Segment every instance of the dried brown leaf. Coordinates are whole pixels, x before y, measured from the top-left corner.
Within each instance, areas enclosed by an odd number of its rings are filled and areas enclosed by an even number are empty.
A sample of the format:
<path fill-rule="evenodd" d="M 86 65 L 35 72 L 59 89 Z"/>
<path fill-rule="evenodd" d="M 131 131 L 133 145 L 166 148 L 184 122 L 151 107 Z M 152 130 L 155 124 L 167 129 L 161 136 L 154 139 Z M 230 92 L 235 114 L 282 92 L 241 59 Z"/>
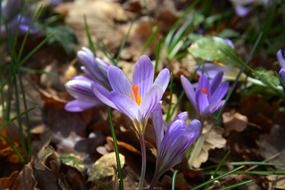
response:
<path fill-rule="evenodd" d="M 115 152 L 111 152 L 113 153 L 108 153 L 104 155 L 95 162 L 89 172 L 89 176 L 88 180 L 91 181 L 101 179 L 115 175 L 116 166 L 116 159 Z M 119 154 L 121 167 L 123 167 L 125 164 L 125 157 L 121 154 Z"/>
<path fill-rule="evenodd" d="M 66 23 L 72 27 L 77 35 L 80 42 L 80 44 L 87 46 L 88 45 L 88 41 L 85 30 L 83 16 L 86 16 L 90 31 L 92 36 L 96 38 L 97 40 L 102 42 L 106 45 L 111 49 L 117 48 L 121 43 L 125 35 L 120 26 L 116 25 L 114 21 L 127 21 L 127 16 L 125 11 L 120 4 L 113 2 L 102 0 L 96 0 L 94 1 L 77 1 L 74 3 L 66 4 L 68 12 L 68 16 L 66 18 Z"/>
<path fill-rule="evenodd" d="M 234 111 L 229 111 L 231 112 L 226 112 L 222 114 L 224 128 L 225 130 L 225 134 L 223 135 L 227 136 L 233 131 L 241 132 L 242 131 L 247 127 L 248 122 L 248 118 L 246 116 Z"/>
<path fill-rule="evenodd" d="M 33 173 L 33 169 L 31 163 L 25 165 L 21 172 L 16 171 L 12 173 L 9 177 L 0 179 L 0 183 L 2 187 L 3 188 L 9 190 L 35 190 L 37 182 L 36 181 Z"/>
<path fill-rule="evenodd" d="M 205 121 L 204 125 L 203 130 L 201 135 L 197 141 L 194 146 L 194 149 L 192 150 L 190 158 L 188 159 L 188 163 L 189 167 L 200 168 L 201 164 L 207 161 L 209 156 L 209 150 L 219 148 L 219 149 L 225 147 L 226 143 L 226 141 L 222 136 L 223 132 L 223 128 L 216 127 L 211 123 L 206 123 Z"/>

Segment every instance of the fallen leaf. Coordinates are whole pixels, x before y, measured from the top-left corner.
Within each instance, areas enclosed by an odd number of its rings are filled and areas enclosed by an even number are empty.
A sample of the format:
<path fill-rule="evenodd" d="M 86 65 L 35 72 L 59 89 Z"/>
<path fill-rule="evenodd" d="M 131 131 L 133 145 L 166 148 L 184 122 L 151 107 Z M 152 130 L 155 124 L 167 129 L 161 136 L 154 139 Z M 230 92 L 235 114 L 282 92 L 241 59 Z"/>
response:
<path fill-rule="evenodd" d="M 222 136 L 223 132 L 223 128 L 215 127 L 213 123 L 205 122 L 204 121 L 204 125 L 201 136 L 198 139 L 195 144 L 190 156 L 188 160 L 188 164 L 190 168 L 194 167 L 195 168 L 200 168 L 201 164 L 207 161 L 209 156 L 209 150 L 219 148 L 219 149 L 225 147 L 226 143 L 226 138 L 225 140 Z"/>
<path fill-rule="evenodd" d="M 91 35 L 93 37 L 97 40 L 103 42 L 108 48 L 113 49 L 119 47 L 125 35 L 120 26 L 115 24 L 115 21 L 127 21 L 127 16 L 124 9 L 119 3 L 102 0 L 96 0 L 92 1 L 78 1 L 65 5 L 68 10 L 68 14 L 66 18 L 66 24 L 72 27 L 77 35 L 81 45 L 86 46 L 88 45 L 88 41 L 84 25 L 84 16 L 86 16 Z"/>
<path fill-rule="evenodd" d="M 267 178 L 269 181 L 269 188 L 267 189 L 285 189 L 285 178 L 284 176 L 276 175 L 268 175 Z"/>
<path fill-rule="evenodd" d="M 123 148 L 127 150 L 128 151 L 132 152 L 133 153 L 140 154 L 140 151 L 139 151 L 133 146 L 125 142 L 119 141 L 117 141 L 118 146 Z M 107 143 L 112 145 L 113 147 L 113 138 L 109 137 L 107 137 Z"/>
<path fill-rule="evenodd" d="M 248 122 L 248 118 L 246 116 L 234 111 L 229 111 L 231 112 L 227 112 L 223 113 L 222 117 L 223 119 L 223 125 L 225 130 L 224 135 L 227 136 L 233 131 L 241 132 L 242 131 L 247 127 Z"/>
<path fill-rule="evenodd" d="M 111 152 L 104 155 L 95 162 L 92 166 L 88 173 L 89 176 L 88 180 L 91 181 L 113 176 L 115 175 L 116 166 L 116 159 L 115 152 Z M 125 157 L 121 154 L 119 154 L 120 160 L 120 164 L 122 168 L 125 164 Z"/>
<path fill-rule="evenodd" d="M 21 172 L 16 171 L 14 172 L 8 177 L 0 179 L 0 183 L 3 189 L 12 190 L 34 190 L 36 189 L 36 185 L 37 183 L 33 174 L 33 171 L 31 163 L 25 165 Z"/>

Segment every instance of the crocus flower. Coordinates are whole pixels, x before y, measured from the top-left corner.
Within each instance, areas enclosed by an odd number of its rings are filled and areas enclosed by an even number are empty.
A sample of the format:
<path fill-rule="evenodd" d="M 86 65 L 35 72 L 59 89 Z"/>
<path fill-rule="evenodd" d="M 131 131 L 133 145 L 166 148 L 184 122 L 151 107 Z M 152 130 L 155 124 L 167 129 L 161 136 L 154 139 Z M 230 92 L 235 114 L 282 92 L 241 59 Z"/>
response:
<path fill-rule="evenodd" d="M 221 82 L 223 77 L 223 72 L 218 72 L 210 83 L 208 79 L 205 75 L 201 75 L 199 80 L 198 85 L 194 91 L 194 89 L 192 85 L 188 80 L 188 79 L 181 75 L 181 79 L 182 85 L 186 94 L 188 98 L 199 115 L 204 116 L 206 116 L 217 111 L 218 110 L 224 105 L 225 101 L 223 100 L 222 100 L 226 93 L 227 93 L 229 86 L 228 82 Z"/>
<path fill-rule="evenodd" d="M 82 76 L 77 76 L 68 82 L 65 85 L 68 92 L 76 99 L 69 102 L 65 105 L 65 110 L 73 112 L 78 112 L 83 111 L 89 108 L 102 104 L 93 91 L 93 84 L 98 83 L 104 86 L 109 89 L 110 87 L 107 78 L 107 69 L 110 66 L 99 59 L 94 57 L 93 53 L 87 48 L 83 47 L 77 54 L 79 60 L 83 66 L 82 69 L 86 74 Z"/>
<path fill-rule="evenodd" d="M 151 61 L 146 55 L 140 57 L 138 61 L 136 62 L 132 79 L 132 82 L 129 81 L 127 77 L 122 70 L 114 66 L 110 66 L 108 70 L 107 76 L 111 87 L 110 91 L 98 83 L 94 85 L 94 91 L 96 95 L 102 102 L 111 107 L 123 113 L 131 119 L 135 127 L 135 131 L 140 134 L 144 133 L 145 126 L 147 122 L 150 115 L 154 109 L 156 104 L 161 100 L 163 94 L 166 89 L 170 79 L 170 74 L 168 69 L 163 69 L 158 75 L 154 82 L 154 67 Z"/>
<path fill-rule="evenodd" d="M 38 32 L 38 30 L 33 23 L 31 18 L 24 15 L 20 13 L 20 12 L 24 5 L 24 1 L 22 0 L 7 0 L 2 2 L 1 7 L 1 18 L 3 18 L 3 22 L 1 26 L 0 27 L 0 34 L 5 37 L 8 35 L 10 35 L 14 37 L 15 34 L 22 34 L 27 32 L 31 34 Z"/>
<path fill-rule="evenodd" d="M 3 0 L 1 6 L 1 15 L 6 21 L 9 20 L 13 19 L 20 11 L 24 3 L 24 1 L 22 0 Z"/>
<path fill-rule="evenodd" d="M 243 17 L 247 15 L 248 15 L 248 14 L 251 10 L 252 9 L 251 5 L 256 4 L 261 4 L 266 6 L 267 5 L 270 3 L 270 0 L 230 0 L 233 4 L 237 15 L 241 17 Z"/>
<path fill-rule="evenodd" d="M 12 34 L 14 33 L 23 34 L 28 32 L 30 34 L 34 34 L 38 32 L 39 30 L 33 24 L 33 22 L 31 18 L 24 16 L 20 14 L 19 13 L 16 17 L 7 23 L 7 29 L 6 29 L 8 33 Z"/>
<path fill-rule="evenodd" d="M 277 58 L 279 63 L 281 67 L 280 72 L 279 70 L 279 74 L 282 80 L 285 81 L 285 57 L 284 52 L 280 49 L 277 53 Z"/>
<path fill-rule="evenodd" d="M 168 170 L 181 162 L 183 158 L 186 151 L 196 140 L 200 134 L 201 129 L 201 125 L 200 121 L 195 119 L 194 118 L 188 126 L 186 121 L 188 116 L 187 112 L 183 112 L 177 115 L 175 119 L 167 126 L 163 120 L 161 106 L 158 104 L 155 110 L 152 115 L 152 119 L 156 138 L 157 156 L 155 173 L 153 178 L 152 185 L 154 185 L 159 177 Z"/>
<path fill-rule="evenodd" d="M 49 5 L 53 6 L 57 6 L 63 2 L 63 0 L 49 0 L 47 1 Z"/>

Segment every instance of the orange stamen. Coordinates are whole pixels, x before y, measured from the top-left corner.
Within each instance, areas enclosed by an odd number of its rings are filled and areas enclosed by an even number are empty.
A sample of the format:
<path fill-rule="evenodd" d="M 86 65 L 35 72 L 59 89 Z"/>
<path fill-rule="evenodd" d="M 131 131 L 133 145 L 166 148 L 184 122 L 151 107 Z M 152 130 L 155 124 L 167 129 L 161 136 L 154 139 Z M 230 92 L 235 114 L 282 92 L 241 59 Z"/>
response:
<path fill-rule="evenodd" d="M 139 106 L 141 103 L 141 97 L 139 93 L 139 90 L 137 85 L 132 85 L 132 89 L 135 100 L 135 101 Z"/>
<path fill-rule="evenodd" d="M 208 95 L 208 93 L 206 87 L 202 87 L 201 91 L 203 91 L 201 92 L 207 95 Z"/>

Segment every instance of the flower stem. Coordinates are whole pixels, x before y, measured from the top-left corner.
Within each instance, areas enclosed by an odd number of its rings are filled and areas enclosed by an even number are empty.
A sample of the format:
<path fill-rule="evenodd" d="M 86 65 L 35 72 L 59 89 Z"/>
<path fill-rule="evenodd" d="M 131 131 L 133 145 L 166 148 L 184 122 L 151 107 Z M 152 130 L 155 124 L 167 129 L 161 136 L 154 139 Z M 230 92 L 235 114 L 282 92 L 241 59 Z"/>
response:
<path fill-rule="evenodd" d="M 153 177 L 150 185 L 149 190 L 152 190 L 156 184 L 159 178 L 159 171 L 158 173 L 156 169 L 155 172 L 155 173 Z"/>
<path fill-rule="evenodd" d="M 116 168 L 119 179 L 119 190 L 124 190 L 123 177 L 121 165 L 119 153 L 118 147 L 117 140 L 116 136 L 115 131 L 112 120 L 112 116 L 111 109 L 108 109 L 108 116 L 109 124 L 111 131 L 112 136 L 114 144 L 114 152 L 115 150 L 116 160 L 117 168 Z"/>
<path fill-rule="evenodd" d="M 141 134 L 139 134 L 139 139 L 141 150 L 142 159 L 141 170 L 140 180 L 139 182 L 138 189 L 141 190 L 143 189 L 145 176 L 146 170 L 146 152 L 145 141 L 143 133 Z"/>

